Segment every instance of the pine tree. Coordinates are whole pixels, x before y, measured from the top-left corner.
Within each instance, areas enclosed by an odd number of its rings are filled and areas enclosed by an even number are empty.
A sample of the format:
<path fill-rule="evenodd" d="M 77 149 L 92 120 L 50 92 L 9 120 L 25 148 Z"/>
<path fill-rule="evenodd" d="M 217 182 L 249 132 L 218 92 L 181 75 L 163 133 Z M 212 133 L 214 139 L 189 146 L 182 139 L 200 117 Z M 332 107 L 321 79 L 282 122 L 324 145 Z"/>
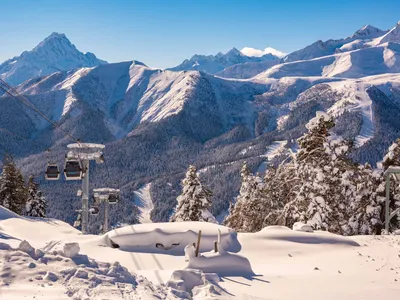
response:
<path fill-rule="evenodd" d="M 287 186 L 281 190 L 276 188 L 282 183 L 282 179 L 279 175 L 279 170 L 282 164 L 276 169 L 275 167 L 271 166 L 268 168 L 264 177 L 263 195 L 264 201 L 264 208 L 266 212 L 266 215 L 264 215 L 263 223 L 263 227 L 268 226 L 275 225 L 279 225 L 279 217 L 282 212 L 285 203 L 283 199 L 285 199 L 286 195 L 284 197 L 281 193 L 287 190 Z M 293 175 L 285 174 L 284 180 L 286 185 L 291 184 L 295 184 L 296 180 Z M 289 179 L 292 178 L 292 180 Z"/>
<path fill-rule="evenodd" d="M 400 137 L 390 146 L 386 155 L 384 156 L 382 164 L 383 168 L 383 171 L 385 171 L 390 167 L 400 167 Z M 391 176 L 390 200 L 389 207 L 391 212 L 399 208 L 400 208 L 400 183 Z M 379 187 L 378 193 L 379 201 L 382 207 L 381 219 L 384 223 L 385 213 L 386 192 L 385 188 L 386 176 L 384 172 L 381 175 L 381 181 Z M 400 215 L 391 219 L 389 226 L 390 226 L 389 230 L 392 231 L 396 230 L 400 228 Z"/>
<path fill-rule="evenodd" d="M 285 225 L 290 226 L 299 221 L 310 224 L 314 229 L 320 229 L 345 235 L 358 234 L 372 234 L 380 224 L 380 206 L 377 200 L 377 179 L 370 168 L 352 163 L 346 156 L 353 143 L 344 140 L 339 137 L 329 134 L 329 129 L 335 125 L 332 120 L 326 113 L 317 113 L 317 117 L 311 120 L 307 125 L 308 133 L 298 139 L 300 149 L 291 165 L 296 169 L 299 184 L 296 188 L 296 192 L 290 195 L 281 217 Z"/>
<path fill-rule="evenodd" d="M 16 168 L 15 164 L 12 157 L 9 155 L 5 155 L 3 163 L 3 170 L 2 175 L 0 181 L 0 204 L 5 207 L 16 213 L 21 215 L 23 213 L 26 201 L 27 195 L 24 180 L 22 174 L 20 170 Z"/>
<path fill-rule="evenodd" d="M 170 219 L 171 222 L 194 221 L 199 221 L 212 222 L 216 223 L 215 219 L 210 212 L 211 206 L 211 202 L 212 192 L 207 188 L 202 185 L 198 176 L 196 172 L 196 167 L 191 165 L 188 170 L 184 179 L 182 182 L 183 186 L 182 194 L 177 198 L 178 203 L 176 209 L 174 213 Z"/>
<path fill-rule="evenodd" d="M 255 232 L 261 230 L 263 227 L 264 220 L 268 213 L 268 206 L 264 198 L 263 185 L 262 179 L 260 177 L 252 175 L 246 163 L 244 163 L 241 170 L 242 183 L 239 196 L 237 197 L 235 205 L 231 207 L 230 212 L 224 222 L 225 225 L 237 231 L 250 232 Z"/>
<path fill-rule="evenodd" d="M 28 197 L 26 205 L 26 212 L 27 216 L 36 217 L 40 217 L 42 218 L 46 217 L 46 213 L 47 205 L 46 201 L 41 192 L 38 185 L 34 180 L 34 176 L 30 176 L 28 183 Z"/>

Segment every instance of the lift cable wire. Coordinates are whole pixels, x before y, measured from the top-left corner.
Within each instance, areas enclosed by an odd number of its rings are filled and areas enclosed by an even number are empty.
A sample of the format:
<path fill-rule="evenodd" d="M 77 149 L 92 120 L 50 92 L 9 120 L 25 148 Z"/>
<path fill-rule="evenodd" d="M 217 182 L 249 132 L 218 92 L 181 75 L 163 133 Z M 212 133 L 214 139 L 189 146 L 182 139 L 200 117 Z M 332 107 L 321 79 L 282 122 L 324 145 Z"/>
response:
<path fill-rule="evenodd" d="M 78 143 L 78 144 L 82 144 L 78 138 L 77 138 L 69 131 L 60 127 L 58 127 L 57 123 L 53 121 L 49 118 L 42 112 L 29 100 L 23 95 L 19 93 L 16 89 L 12 87 L 3 80 L 0 77 L 0 89 L 11 97 L 19 102 L 28 108 L 31 109 L 48 122 L 55 128 L 57 128 L 57 127 L 61 130 L 72 139 Z"/>
<path fill-rule="evenodd" d="M 0 131 L 5 133 L 11 136 L 17 137 L 19 139 L 27 141 L 32 143 L 36 145 L 41 147 L 42 145 L 36 142 L 31 139 L 24 137 L 13 132 L 5 128 L 1 128 L 0 126 Z M 49 151 L 50 151 L 50 149 L 46 150 Z"/>
<path fill-rule="evenodd" d="M 73 136 L 73 134 L 69 131 L 60 127 L 58 127 L 57 123 L 53 121 L 49 118 L 42 112 L 28 99 L 14 88 L 11 86 L 6 82 L 0 78 L 0 90 L 1 90 L 20 103 L 30 109 L 31 109 L 48 122 L 55 128 L 59 128 L 61 130 L 72 139 L 77 143 L 82 146 L 85 145 L 79 139 Z M 81 167 L 82 165 L 82 161 L 78 152 L 78 159 L 80 163 Z"/>

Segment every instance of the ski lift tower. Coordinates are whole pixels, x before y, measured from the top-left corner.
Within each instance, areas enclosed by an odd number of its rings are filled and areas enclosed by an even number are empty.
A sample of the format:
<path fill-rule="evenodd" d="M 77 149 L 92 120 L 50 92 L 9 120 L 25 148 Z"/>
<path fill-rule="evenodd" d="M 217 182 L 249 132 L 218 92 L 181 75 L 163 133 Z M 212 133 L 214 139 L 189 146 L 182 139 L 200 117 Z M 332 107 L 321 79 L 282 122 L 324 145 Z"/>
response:
<path fill-rule="evenodd" d="M 385 230 L 386 234 L 389 234 L 389 223 L 392 218 L 397 214 L 400 214 L 400 208 L 399 208 L 394 211 L 390 213 L 390 206 L 389 208 L 390 200 L 390 190 L 391 182 L 390 178 L 393 174 L 395 178 L 396 179 L 400 181 L 400 167 L 390 166 L 386 171 L 386 190 L 385 221 Z"/>
<path fill-rule="evenodd" d="M 102 151 L 106 146 L 101 144 L 85 143 L 74 143 L 67 146 L 68 150 L 69 150 L 66 156 L 66 162 L 74 160 L 79 162 L 81 164 L 82 174 L 82 193 L 82 233 L 85 234 L 88 232 L 88 215 L 89 211 L 88 207 L 89 199 L 89 169 L 90 161 L 94 160 L 98 163 L 104 162 L 103 154 Z"/>
<path fill-rule="evenodd" d="M 104 205 L 104 216 L 103 233 L 107 233 L 109 229 L 109 207 L 110 203 L 111 205 L 115 204 L 120 201 L 119 200 L 120 191 L 119 189 L 109 188 L 100 188 L 96 189 L 93 189 L 93 196 L 96 205 L 100 205 L 103 201 Z"/>

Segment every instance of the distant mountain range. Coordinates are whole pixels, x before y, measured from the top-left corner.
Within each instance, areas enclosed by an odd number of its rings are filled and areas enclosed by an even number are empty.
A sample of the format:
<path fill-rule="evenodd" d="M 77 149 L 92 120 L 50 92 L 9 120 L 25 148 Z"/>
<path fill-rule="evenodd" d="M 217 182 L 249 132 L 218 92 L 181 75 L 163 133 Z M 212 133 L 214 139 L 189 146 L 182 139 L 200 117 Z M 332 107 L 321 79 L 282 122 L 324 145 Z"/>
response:
<path fill-rule="evenodd" d="M 186 60 L 179 65 L 173 68 L 168 69 L 174 71 L 193 70 L 206 72 L 210 74 L 217 74 L 225 69 L 234 65 L 252 62 L 259 62 L 276 60 L 281 58 L 271 53 L 267 53 L 261 56 L 248 56 L 244 54 L 236 48 L 233 48 L 225 54 L 219 53 L 216 55 L 207 55 L 209 56 L 201 55 L 195 55 L 191 58 Z"/>
<path fill-rule="evenodd" d="M 336 117 L 335 133 L 355 141 L 351 156 L 354 160 L 375 165 L 381 158 L 385 150 L 400 134 L 400 33 L 400 24 L 388 31 L 383 31 L 367 25 L 348 38 L 318 42 L 283 57 L 266 54 L 259 57 L 249 57 L 236 49 L 214 56 L 194 56 L 176 68 L 165 70 L 149 68 L 143 63 L 135 61 L 108 64 L 91 55 L 80 53 L 63 35 L 53 34 L 33 50 L 0 65 L 11 67 L 13 71 L 1 72 L 1 76 L 13 84 L 18 83 L 16 90 L 24 95 L 59 126 L 55 129 L 29 109 L 3 94 L 0 100 L 0 126 L 26 138 L 22 139 L 0 132 L 0 145 L 6 145 L 17 158 L 25 173 L 38 175 L 49 202 L 49 215 L 72 223 L 79 200 L 75 195 L 78 184 L 69 182 L 43 182 L 43 171 L 47 160 L 44 151 L 51 147 L 51 158 L 62 164 L 66 144 L 72 142 L 61 129 L 67 129 L 84 142 L 106 143 L 105 154 L 109 170 L 103 166 L 93 166 L 91 178 L 94 187 L 117 186 L 122 190 L 123 200 L 112 212 L 112 223 L 129 222 L 133 219 L 134 191 L 148 183 L 152 182 L 150 191 L 154 205 L 152 216 L 153 221 L 167 220 L 180 191 L 180 182 L 188 165 L 195 164 L 203 181 L 214 190 L 213 214 L 223 216 L 238 191 L 240 183 L 239 169 L 244 160 L 256 171 L 263 171 L 267 164 L 274 164 L 296 148 L 295 140 L 305 131 L 304 125 L 320 109 Z M 282 145 L 278 154 L 270 150 L 277 144 Z M 52 70 L 53 62 L 57 62 L 56 71 Z M 30 78 L 20 83 L 24 76 Z"/>

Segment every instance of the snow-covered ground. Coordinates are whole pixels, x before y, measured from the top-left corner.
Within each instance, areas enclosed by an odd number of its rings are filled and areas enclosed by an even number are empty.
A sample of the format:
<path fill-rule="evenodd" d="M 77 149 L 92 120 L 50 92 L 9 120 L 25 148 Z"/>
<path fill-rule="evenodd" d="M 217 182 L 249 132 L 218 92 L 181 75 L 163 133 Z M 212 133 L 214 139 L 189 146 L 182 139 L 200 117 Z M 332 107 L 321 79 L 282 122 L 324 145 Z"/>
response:
<path fill-rule="evenodd" d="M 8 299 L 195 299 L 374 299 L 378 298 L 397 299 L 400 292 L 400 236 L 360 236 L 348 238 L 324 232 L 309 232 L 293 231 L 285 227 L 268 227 L 257 233 L 237 233 L 221 225 L 199 222 L 142 224 L 116 229 L 103 236 L 84 235 L 67 224 L 56 220 L 29 219 L 17 216 L 0 207 L 0 299 Z M 198 230 L 203 230 L 200 246 L 201 257 L 193 257 L 194 248 L 186 246 L 196 242 Z M 220 253 L 212 252 L 214 241 L 218 241 L 218 229 L 221 233 Z M 77 249 L 79 244 L 79 254 L 70 258 Z M 29 241 L 30 247 L 23 240 Z"/>
<path fill-rule="evenodd" d="M 151 197 L 150 193 L 151 183 L 149 183 L 141 187 L 138 191 L 134 191 L 135 203 L 139 209 L 140 213 L 140 218 L 139 216 L 140 223 L 150 223 L 152 222 L 150 217 L 151 213 L 152 210 L 154 206 Z"/>

